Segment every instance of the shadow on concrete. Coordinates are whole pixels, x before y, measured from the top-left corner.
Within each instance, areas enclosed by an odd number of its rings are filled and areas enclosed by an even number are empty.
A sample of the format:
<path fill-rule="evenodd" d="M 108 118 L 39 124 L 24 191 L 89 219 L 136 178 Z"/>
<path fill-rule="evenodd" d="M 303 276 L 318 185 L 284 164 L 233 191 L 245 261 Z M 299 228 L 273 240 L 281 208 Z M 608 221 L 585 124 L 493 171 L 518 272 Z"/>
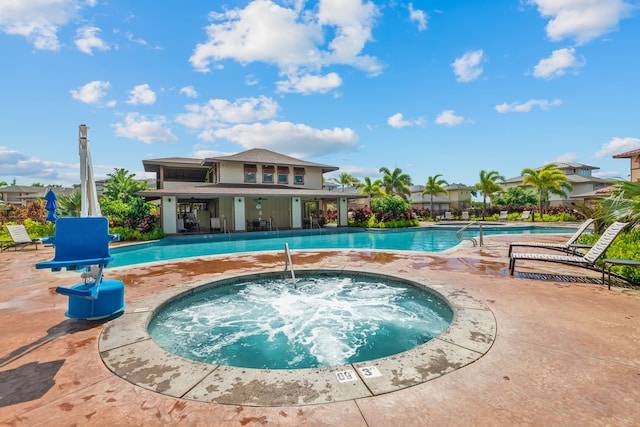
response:
<path fill-rule="evenodd" d="M 35 362 L 31 362 L 11 370 L 0 372 L 0 407 L 4 407 L 20 403 L 36 400 L 45 395 L 55 384 L 55 377 L 58 371 L 64 363 L 64 360 L 57 360 L 43 363 Z"/>
<path fill-rule="evenodd" d="M 0 358 L 0 368 L 26 355 L 59 337 L 98 327 L 122 314 L 122 312 L 116 315 L 95 321 L 72 319 L 67 319 L 52 327 L 47 330 L 47 335 L 33 342 L 16 349 L 5 356 Z"/>

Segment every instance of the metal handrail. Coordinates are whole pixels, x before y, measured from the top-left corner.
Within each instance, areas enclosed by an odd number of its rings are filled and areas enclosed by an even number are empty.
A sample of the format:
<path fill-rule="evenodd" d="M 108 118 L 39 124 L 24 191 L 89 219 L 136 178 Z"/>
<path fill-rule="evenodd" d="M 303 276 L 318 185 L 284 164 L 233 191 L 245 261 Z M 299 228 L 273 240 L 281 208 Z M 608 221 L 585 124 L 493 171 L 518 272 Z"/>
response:
<path fill-rule="evenodd" d="M 295 283 L 295 275 L 293 266 L 291 258 L 290 251 L 288 245 L 288 243 L 285 243 L 284 247 L 285 253 L 285 270 L 286 272 L 288 266 L 290 269 L 292 278 L 294 282 L 294 286 L 297 290 L 297 287 Z"/>
<path fill-rule="evenodd" d="M 463 227 L 456 232 L 456 237 L 460 240 L 469 240 L 473 242 L 474 247 L 480 245 L 478 246 L 483 246 L 483 235 L 482 224 L 478 224 L 479 226 L 479 243 L 475 238 L 469 237 L 462 237 L 462 232 L 463 232 L 470 227 L 470 226 L 478 223 L 478 221 L 473 221 Z"/>

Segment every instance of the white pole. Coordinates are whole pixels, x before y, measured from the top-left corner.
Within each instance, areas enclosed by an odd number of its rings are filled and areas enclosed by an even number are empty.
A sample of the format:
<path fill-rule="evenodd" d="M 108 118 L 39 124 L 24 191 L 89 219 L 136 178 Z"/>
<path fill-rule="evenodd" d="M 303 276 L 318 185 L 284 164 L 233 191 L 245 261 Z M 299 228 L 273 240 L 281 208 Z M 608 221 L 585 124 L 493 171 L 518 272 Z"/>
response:
<path fill-rule="evenodd" d="M 81 194 L 81 210 L 80 217 L 95 216 L 101 216 L 101 214 L 97 198 L 97 192 L 94 179 L 92 164 L 87 135 L 87 126 L 82 123 L 79 127 L 79 144 L 80 166 Z"/>

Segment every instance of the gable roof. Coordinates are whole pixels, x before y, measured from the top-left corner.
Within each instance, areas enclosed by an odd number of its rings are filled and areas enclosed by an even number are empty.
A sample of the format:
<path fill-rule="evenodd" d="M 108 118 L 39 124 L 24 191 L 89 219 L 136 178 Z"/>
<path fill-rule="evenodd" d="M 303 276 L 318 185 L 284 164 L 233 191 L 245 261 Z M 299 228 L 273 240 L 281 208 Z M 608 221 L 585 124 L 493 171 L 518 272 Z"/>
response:
<path fill-rule="evenodd" d="M 633 150 L 626 152 L 618 154 L 611 156 L 614 158 L 628 158 L 632 157 L 636 155 L 640 155 L 640 149 L 635 149 L 637 150 Z"/>
<path fill-rule="evenodd" d="M 324 164 L 309 162 L 281 154 L 266 149 L 257 148 L 231 155 L 214 157 L 205 159 L 203 165 L 210 165 L 217 162 L 223 162 L 275 164 L 299 167 L 316 167 L 321 168 L 323 173 L 339 170 L 339 167 L 331 166 Z"/>

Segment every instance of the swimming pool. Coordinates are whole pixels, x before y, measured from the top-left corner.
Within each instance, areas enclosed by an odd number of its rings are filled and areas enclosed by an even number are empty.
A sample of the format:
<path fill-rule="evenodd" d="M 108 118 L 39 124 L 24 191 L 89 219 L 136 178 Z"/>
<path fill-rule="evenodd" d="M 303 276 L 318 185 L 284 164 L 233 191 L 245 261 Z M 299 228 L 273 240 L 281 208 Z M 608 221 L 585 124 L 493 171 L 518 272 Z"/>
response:
<path fill-rule="evenodd" d="M 461 242 L 456 235 L 461 226 L 457 225 L 452 227 L 445 226 L 421 227 L 402 229 L 369 230 L 349 228 L 326 228 L 319 230 L 307 230 L 184 236 L 168 237 L 158 241 L 110 248 L 115 260 L 108 267 L 120 267 L 136 264 L 199 256 L 214 255 L 243 252 L 282 250 L 286 242 L 291 250 L 310 249 L 351 249 L 396 250 L 427 252 L 439 252 L 452 248 Z M 483 235 L 504 234 L 529 234 L 574 233 L 576 228 L 568 227 L 483 225 Z M 478 228 L 470 228 L 463 233 L 463 237 L 473 237 L 478 235 Z"/>

